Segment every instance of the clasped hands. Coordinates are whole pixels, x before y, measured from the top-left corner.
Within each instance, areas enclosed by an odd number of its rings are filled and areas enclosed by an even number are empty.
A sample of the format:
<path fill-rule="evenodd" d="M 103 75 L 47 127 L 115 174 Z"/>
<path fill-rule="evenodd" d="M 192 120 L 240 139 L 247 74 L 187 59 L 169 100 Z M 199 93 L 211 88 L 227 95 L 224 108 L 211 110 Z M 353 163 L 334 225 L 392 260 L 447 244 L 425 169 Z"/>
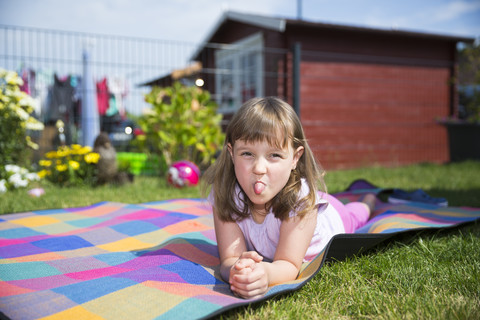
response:
<path fill-rule="evenodd" d="M 268 274 L 264 264 L 262 263 L 263 257 L 254 251 L 249 251 L 243 253 L 233 265 L 230 270 L 229 281 L 232 291 L 237 295 L 243 298 L 252 299 L 260 297 L 264 295 L 268 289 L 269 283 Z"/>

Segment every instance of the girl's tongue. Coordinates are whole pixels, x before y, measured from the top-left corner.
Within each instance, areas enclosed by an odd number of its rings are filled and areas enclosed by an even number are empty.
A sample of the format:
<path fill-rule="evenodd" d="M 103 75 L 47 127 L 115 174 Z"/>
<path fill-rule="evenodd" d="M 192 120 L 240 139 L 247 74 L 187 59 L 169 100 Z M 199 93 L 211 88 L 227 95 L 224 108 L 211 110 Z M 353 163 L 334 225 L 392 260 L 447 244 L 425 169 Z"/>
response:
<path fill-rule="evenodd" d="M 265 185 L 264 184 L 260 182 L 256 182 L 254 186 L 254 190 L 255 194 L 257 194 L 258 195 L 262 193 L 265 188 Z"/>

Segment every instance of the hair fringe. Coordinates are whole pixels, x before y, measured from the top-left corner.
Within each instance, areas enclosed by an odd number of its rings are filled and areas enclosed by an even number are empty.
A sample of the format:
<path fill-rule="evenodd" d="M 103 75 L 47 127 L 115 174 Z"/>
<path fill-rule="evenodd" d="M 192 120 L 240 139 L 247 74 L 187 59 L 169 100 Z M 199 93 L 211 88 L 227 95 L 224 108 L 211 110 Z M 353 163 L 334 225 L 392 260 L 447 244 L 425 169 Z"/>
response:
<path fill-rule="evenodd" d="M 254 98 L 244 103 L 234 116 L 227 128 L 226 136 L 223 148 L 215 163 L 210 166 L 204 174 L 202 181 L 204 195 L 206 195 L 209 186 L 213 188 L 214 204 L 214 210 L 221 220 L 231 222 L 249 217 L 254 205 L 240 187 L 240 195 L 235 195 L 235 191 L 238 184 L 230 154 L 227 148 L 228 144 L 234 145 L 235 141 L 241 139 L 249 142 L 266 141 L 270 144 L 283 147 L 288 143 L 292 143 L 294 150 L 300 146 L 305 149 L 297 164 L 297 168 L 291 172 L 289 179 L 286 185 L 272 200 L 266 209 L 274 212 L 275 216 L 281 220 L 288 219 L 290 211 L 295 210 L 300 218 L 315 208 L 316 194 L 318 190 L 326 192 L 324 178 L 325 172 L 316 159 L 306 140 L 302 126 L 298 117 L 291 106 L 280 99 L 272 97 Z M 306 182 L 309 188 L 309 194 L 302 199 L 298 199 L 302 177 Z M 241 211 L 235 204 L 234 198 L 244 202 Z M 283 140 L 278 140 L 278 129 L 283 135 Z M 219 189 L 214 186 L 221 186 Z"/>

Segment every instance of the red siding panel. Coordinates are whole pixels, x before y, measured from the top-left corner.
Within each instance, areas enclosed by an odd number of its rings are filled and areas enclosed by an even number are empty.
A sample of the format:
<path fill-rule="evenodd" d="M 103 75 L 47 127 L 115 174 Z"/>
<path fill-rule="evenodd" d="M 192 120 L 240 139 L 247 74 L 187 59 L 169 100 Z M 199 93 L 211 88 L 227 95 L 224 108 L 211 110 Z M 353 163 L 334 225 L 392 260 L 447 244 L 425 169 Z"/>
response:
<path fill-rule="evenodd" d="M 301 62 L 301 119 L 312 148 L 324 167 L 328 169 L 358 167 L 375 164 L 388 165 L 400 165 L 427 161 L 440 163 L 448 161 L 447 139 L 445 129 L 436 123 L 436 118 L 446 116 L 449 110 L 450 93 L 449 82 L 450 72 L 448 68 L 432 67 L 395 66 L 353 63 Z"/>

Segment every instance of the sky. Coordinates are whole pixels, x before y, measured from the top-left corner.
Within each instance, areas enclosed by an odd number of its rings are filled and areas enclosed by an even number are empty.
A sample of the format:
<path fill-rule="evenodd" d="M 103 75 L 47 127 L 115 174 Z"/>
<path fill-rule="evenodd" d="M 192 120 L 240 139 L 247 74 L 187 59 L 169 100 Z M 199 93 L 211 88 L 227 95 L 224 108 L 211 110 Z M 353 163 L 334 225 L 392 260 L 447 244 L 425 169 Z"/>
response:
<path fill-rule="evenodd" d="M 183 41 L 191 43 L 201 43 L 213 28 L 225 10 L 230 10 L 263 15 L 290 18 L 300 17 L 308 21 L 384 29 L 394 28 L 399 30 L 472 37 L 478 39 L 480 35 L 480 0 L 404 0 L 400 1 L 384 0 L 302 0 L 300 15 L 297 0 L 80 0 L 0 0 L 0 25 L 19 26 L 112 35 L 130 36 L 153 39 Z"/>
<path fill-rule="evenodd" d="M 104 49 L 101 44 L 93 42 L 91 54 L 99 61 L 106 61 L 110 63 L 96 63 L 95 77 L 114 74 L 128 78 L 135 90 L 144 90 L 134 86 L 167 74 L 173 69 L 185 67 L 193 49 L 205 42 L 224 12 L 228 10 L 261 15 L 293 19 L 301 18 L 306 21 L 341 25 L 437 34 L 475 38 L 480 42 L 480 0 L 0 0 L 0 26 L 14 26 L 38 28 L 44 34 L 43 30 L 69 31 L 80 32 L 81 38 L 86 34 L 95 38 L 99 35 L 120 36 L 124 38 L 156 40 L 143 42 L 148 44 L 160 42 L 168 50 L 163 50 L 165 57 L 158 58 L 157 51 L 139 46 L 133 46 L 115 52 L 109 49 Z M 78 63 L 63 63 L 54 54 L 62 54 L 65 47 L 60 44 L 37 40 L 24 43 L 23 36 L 10 37 L 7 33 L 0 33 L 0 57 L 6 57 L 4 68 L 17 69 L 24 64 L 16 57 L 12 58 L 7 52 L 19 54 L 44 56 L 48 59 L 31 59 L 27 62 L 29 67 L 46 70 L 51 69 L 60 74 L 80 73 Z M 133 47 L 138 52 L 150 54 L 143 61 L 154 61 L 154 67 L 141 67 L 139 62 L 135 65 L 129 66 L 131 59 L 128 55 Z M 111 61 L 124 61 L 129 61 L 124 68 L 119 69 L 121 62 L 112 66 Z M 178 51 L 167 46 L 171 41 L 173 48 L 188 47 L 189 49 Z M 119 56 L 123 54 L 123 58 L 108 58 L 113 52 Z M 30 43 L 40 46 L 32 50 Z M 78 56 L 74 47 L 74 58 Z M 130 93 L 128 99 L 134 99 Z"/>
<path fill-rule="evenodd" d="M 29 32 L 11 37 L 8 32 L 0 34 L 0 67 L 17 70 L 25 65 L 36 70 L 52 70 L 61 75 L 81 73 L 77 43 L 65 40 L 69 44 L 68 48 L 55 40 L 43 41 L 44 30 L 67 31 L 79 32 L 83 49 L 89 46 L 89 35 L 94 39 L 102 39 L 101 43 L 92 40 L 90 53 L 96 60 L 94 71 L 96 79 L 114 74 L 128 79 L 132 93 L 128 95 L 128 105 L 136 110 L 140 108 L 134 105 L 143 102 L 134 101 L 133 91 L 147 90 L 137 85 L 168 74 L 173 70 L 187 66 L 193 50 L 205 41 L 226 10 L 291 19 L 300 18 L 307 21 L 361 27 L 419 32 L 475 38 L 480 40 L 480 0 L 0 0 L 0 26 L 14 26 L 39 28 L 38 38 L 28 38 Z M 105 35 L 133 39 L 136 43 L 120 50 L 112 49 L 104 39 L 114 39 L 118 37 L 102 37 Z M 160 42 L 162 55 L 147 45 Z M 143 48 L 137 39 L 147 39 Z M 72 52 L 72 63 L 68 63 L 68 52 Z M 23 55 L 30 57 L 25 61 Z M 57 36 L 64 33 L 54 32 Z M 10 31 L 14 28 L 2 28 Z M 67 50 L 67 57 L 62 55 Z M 38 46 L 32 49 L 31 44 Z M 129 54 L 137 54 L 135 58 Z"/>

